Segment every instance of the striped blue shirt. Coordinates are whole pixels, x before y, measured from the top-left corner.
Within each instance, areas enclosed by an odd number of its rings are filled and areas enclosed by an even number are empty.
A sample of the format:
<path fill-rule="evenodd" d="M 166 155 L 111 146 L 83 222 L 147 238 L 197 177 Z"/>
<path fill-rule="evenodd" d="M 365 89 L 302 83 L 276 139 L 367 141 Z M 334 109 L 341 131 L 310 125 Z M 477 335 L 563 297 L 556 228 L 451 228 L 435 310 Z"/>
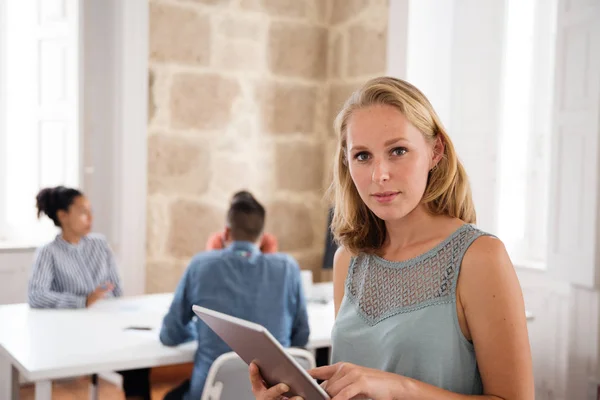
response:
<path fill-rule="evenodd" d="M 59 235 L 51 242 L 37 249 L 28 287 L 28 303 L 33 308 L 85 308 L 87 296 L 91 294 L 97 287 L 107 282 L 114 284 L 114 289 L 110 294 L 116 297 L 122 295 L 121 284 L 113 254 L 104 236 L 97 234 L 89 234 L 81 239 L 78 244 L 72 244 L 66 241 Z"/>

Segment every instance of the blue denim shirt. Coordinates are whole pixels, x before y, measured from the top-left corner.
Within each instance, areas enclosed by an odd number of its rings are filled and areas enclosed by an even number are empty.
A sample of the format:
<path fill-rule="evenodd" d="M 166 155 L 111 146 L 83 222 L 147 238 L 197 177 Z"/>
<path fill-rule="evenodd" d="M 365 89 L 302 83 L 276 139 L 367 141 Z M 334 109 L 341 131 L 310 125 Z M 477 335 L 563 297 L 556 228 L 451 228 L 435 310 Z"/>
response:
<path fill-rule="evenodd" d="M 203 322 L 193 316 L 192 305 L 198 305 L 263 325 L 285 347 L 302 347 L 307 344 L 309 336 L 309 326 L 305 300 L 302 288 L 300 270 L 296 261 L 290 256 L 283 254 L 262 254 L 254 244 L 246 242 L 235 242 L 227 248 L 198 254 L 193 258 L 179 283 L 168 313 L 164 318 L 159 340 L 166 346 L 175 346 L 197 338 L 198 347 L 195 357 L 190 389 L 185 399 L 200 399 L 209 368 L 217 357 L 232 350 Z"/>

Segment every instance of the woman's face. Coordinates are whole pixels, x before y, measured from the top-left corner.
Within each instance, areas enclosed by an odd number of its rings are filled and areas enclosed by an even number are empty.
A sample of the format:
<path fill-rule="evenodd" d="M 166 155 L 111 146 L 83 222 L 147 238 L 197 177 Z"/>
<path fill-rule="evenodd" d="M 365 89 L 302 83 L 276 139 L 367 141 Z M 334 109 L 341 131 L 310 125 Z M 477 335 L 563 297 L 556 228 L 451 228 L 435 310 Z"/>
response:
<path fill-rule="evenodd" d="M 402 113 L 392 106 L 384 105 L 375 105 L 353 111 L 347 125 L 347 156 L 350 174 L 360 196 L 363 201 L 372 212 L 384 221 L 392 221 L 401 219 L 412 211 L 419 205 L 425 190 L 429 172 L 437 161 L 434 156 L 433 147 L 419 130 L 410 123 Z"/>
<path fill-rule="evenodd" d="M 93 218 L 92 217 L 92 212 L 89 200 L 84 195 L 76 197 L 66 213 L 64 211 L 60 211 L 61 214 L 60 219 L 62 229 L 67 230 L 80 236 L 85 236 L 91 231 Z"/>

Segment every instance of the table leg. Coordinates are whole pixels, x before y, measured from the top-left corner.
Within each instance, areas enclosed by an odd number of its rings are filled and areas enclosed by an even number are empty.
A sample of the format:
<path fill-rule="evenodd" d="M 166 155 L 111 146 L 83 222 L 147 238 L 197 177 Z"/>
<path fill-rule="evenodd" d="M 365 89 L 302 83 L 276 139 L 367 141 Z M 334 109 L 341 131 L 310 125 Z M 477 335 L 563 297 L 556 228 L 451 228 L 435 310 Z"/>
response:
<path fill-rule="evenodd" d="M 8 358 L 0 357 L 0 399 L 18 400 L 20 387 L 19 382 L 19 373 L 17 369 L 13 366 L 11 364 Z"/>
<path fill-rule="evenodd" d="M 11 399 L 14 400 L 19 400 L 20 396 L 20 390 L 19 373 L 15 366 L 11 366 L 11 371 L 12 391 L 11 395 L 12 395 Z"/>
<path fill-rule="evenodd" d="M 98 400 L 98 375 L 94 373 L 91 377 L 90 385 L 89 390 L 89 399 L 92 400 Z"/>
<path fill-rule="evenodd" d="M 36 381 L 35 384 L 35 400 L 51 400 L 52 398 L 52 381 L 50 380 L 45 380 L 41 381 Z"/>

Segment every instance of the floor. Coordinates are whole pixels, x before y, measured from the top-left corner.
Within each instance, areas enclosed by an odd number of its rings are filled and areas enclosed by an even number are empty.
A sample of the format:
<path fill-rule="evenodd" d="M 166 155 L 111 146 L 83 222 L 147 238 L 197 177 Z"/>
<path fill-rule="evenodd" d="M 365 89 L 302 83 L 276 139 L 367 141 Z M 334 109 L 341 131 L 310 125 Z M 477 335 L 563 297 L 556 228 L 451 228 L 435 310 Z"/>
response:
<path fill-rule="evenodd" d="M 171 389 L 179 384 L 191 374 L 191 365 L 185 365 L 157 368 L 153 369 L 151 377 L 152 385 L 152 400 L 162 400 L 163 396 Z M 89 397 L 89 377 L 76 378 L 78 379 L 57 381 L 53 383 L 52 400 L 87 400 Z M 99 400 L 124 400 L 124 396 L 120 388 L 109 382 L 99 379 Z M 19 397 L 23 400 L 34 400 L 34 385 L 26 385 L 21 388 Z"/>

